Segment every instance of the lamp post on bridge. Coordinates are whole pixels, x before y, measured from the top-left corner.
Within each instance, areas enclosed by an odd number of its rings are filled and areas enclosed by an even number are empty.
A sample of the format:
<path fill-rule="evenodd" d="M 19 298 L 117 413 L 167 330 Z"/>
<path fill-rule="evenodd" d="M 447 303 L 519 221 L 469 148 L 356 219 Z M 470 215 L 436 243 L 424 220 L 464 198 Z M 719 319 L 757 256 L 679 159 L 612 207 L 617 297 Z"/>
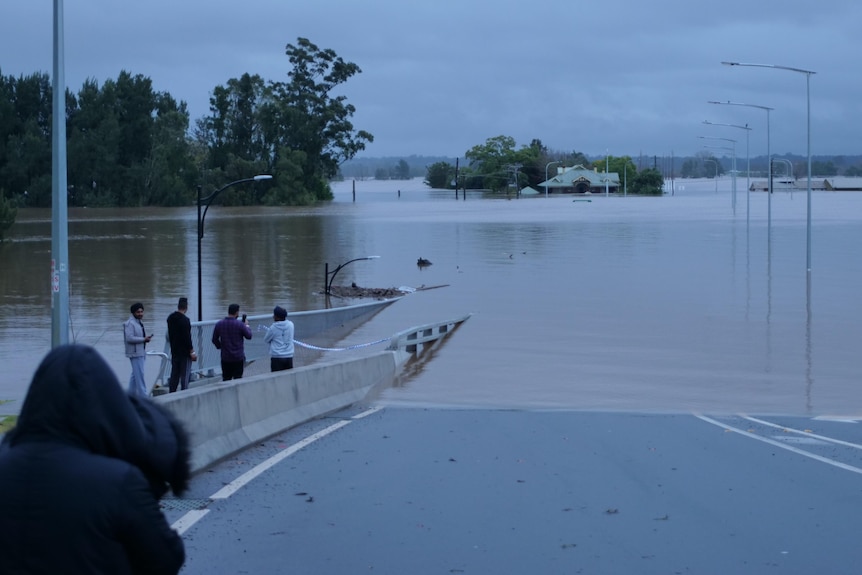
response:
<path fill-rule="evenodd" d="M 810 103 L 810 77 L 817 72 L 799 68 L 778 65 L 734 62 L 730 62 L 722 61 L 722 65 L 741 67 L 756 67 L 769 68 L 790 71 L 798 73 L 805 74 L 806 78 L 807 127 L 807 224 L 806 259 L 807 275 L 811 273 L 811 137 L 810 124 L 811 126 Z"/>
<path fill-rule="evenodd" d="M 256 176 L 235 181 L 229 183 L 205 197 L 201 198 L 201 186 L 197 185 L 197 287 L 198 309 L 198 321 L 202 321 L 202 290 L 201 241 L 204 235 L 204 220 L 209 207 L 214 199 L 222 192 L 230 187 L 244 183 L 253 182 L 272 179 L 272 175 L 256 175 Z M 202 213 L 201 209 L 202 205 L 206 205 Z"/>
<path fill-rule="evenodd" d="M 747 206 L 746 215 L 748 224 L 750 217 L 750 167 L 749 144 L 749 134 L 751 129 L 747 124 L 744 126 L 732 124 L 710 122 L 706 120 L 704 120 L 703 124 L 710 125 L 731 127 L 746 130 L 746 146 L 747 168 L 747 191 L 746 200 Z"/>
<path fill-rule="evenodd" d="M 325 295 L 330 295 L 331 291 L 331 286 L 337 273 L 343 268 L 349 264 L 358 261 L 377 259 L 381 258 L 377 254 L 372 256 L 369 256 L 352 259 L 339 265 L 331 272 L 329 270 L 329 266 L 328 261 L 325 265 L 324 288 Z"/>

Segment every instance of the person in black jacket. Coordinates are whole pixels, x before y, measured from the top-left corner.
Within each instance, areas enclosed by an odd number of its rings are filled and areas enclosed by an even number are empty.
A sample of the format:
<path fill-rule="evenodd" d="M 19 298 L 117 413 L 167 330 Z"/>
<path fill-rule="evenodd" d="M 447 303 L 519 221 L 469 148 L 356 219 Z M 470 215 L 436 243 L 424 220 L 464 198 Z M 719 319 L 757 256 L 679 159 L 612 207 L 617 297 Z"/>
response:
<path fill-rule="evenodd" d="M 188 299 L 182 296 L 178 302 L 177 310 L 171 313 L 167 319 L 168 336 L 171 353 L 171 374 L 169 378 L 169 393 L 176 393 L 179 384 L 182 390 L 186 390 L 189 384 L 191 368 L 191 362 L 197 359 L 191 336 L 191 324 L 189 319 L 186 315 L 188 308 Z"/>
<path fill-rule="evenodd" d="M 168 411 L 151 400 L 128 395 L 105 360 L 91 347 L 80 345 L 62 345 L 47 354 L 34 375 L 15 428 L 8 432 L 0 443 L 0 571 L 5 574 L 178 574 L 185 558 L 183 542 L 160 511 L 158 500 L 169 489 L 180 495 L 187 487 L 190 476 L 188 436 L 180 423 Z"/>

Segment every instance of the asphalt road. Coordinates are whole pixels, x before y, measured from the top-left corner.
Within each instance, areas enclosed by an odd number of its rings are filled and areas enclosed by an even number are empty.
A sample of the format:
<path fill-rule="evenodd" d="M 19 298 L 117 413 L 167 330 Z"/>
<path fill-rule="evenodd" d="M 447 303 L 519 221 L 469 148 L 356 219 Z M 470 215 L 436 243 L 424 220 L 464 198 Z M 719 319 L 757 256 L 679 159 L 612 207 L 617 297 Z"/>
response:
<path fill-rule="evenodd" d="M 186 574 L 249 573 L 440 575 L 451 574 L 695 573 L 700 574 L 856 574 L 862 569 L 862 512 L 862 428 L 857 422 L 791 417 L 652 415 L 613 413 L 411 409 L 390 407 L 376 410 L 351 409 L 286 432 L 197 476 L 187 499 L 165 501 L 166 514 L 183 535 L 187 549 Z"/>

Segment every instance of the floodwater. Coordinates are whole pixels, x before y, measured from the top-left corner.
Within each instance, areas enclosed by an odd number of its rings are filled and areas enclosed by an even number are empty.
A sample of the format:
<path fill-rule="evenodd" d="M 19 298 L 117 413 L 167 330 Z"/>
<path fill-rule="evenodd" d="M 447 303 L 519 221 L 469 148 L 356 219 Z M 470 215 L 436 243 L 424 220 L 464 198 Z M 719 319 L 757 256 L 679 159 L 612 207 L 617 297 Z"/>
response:
<path fill-rule="evenodd" d="M 375 341 L 410 327 L 474 313 L 465 324 L 378 400 L 388 404 L 551 409 L 596 409 L 671 412 L 682 411 L 862 415 L 859 293 L 862 288 L 862 267 L 855 252 L 862 239 L 862 193 L 812 192 L 812 271 L 806 274 L 806 192 L 773 193 L 769 226 L 766 193 L 747 194 L 741 179 L 734 214 L 728 178 L 714 180 L 676 181 L 673 195 L 651 198 L 593 195 L 587 201 L 567 195 L 492 198 L 475 191 L 456 201 L 454 192 L 427 189 L 418 179 L 408 182 L 347 181 L 335 185 L 336 201 L 313 208 L 210 208 L 202 247 L 203 319 L 221 318 L 229 302 L 239 302 L 248 314 L 268 314 L 276 303 L 294 311 L 323 308 L 324 266 L 374 254 L 381 258 L 351 263 L 338 273 L 335 283 L 369 287 L 444 286 L 412 293 L 363 324 L 338 345 L 348 346 Z M 144 302 L 146 328 L 160 338 L 178 297 L 189 296 L 192 320 L 197 316 L 196 208 L 70 211 L 71 322 L 75 340 L 98 347 L 125 383 L 130 369 L 123 355 L 121 328 L 131 302 Z M 24 210 L 9 242 L 1 244 L 0 399 L 22 398 L 35 367 L 50 347 L 50 212 Z M 415 262 L 421 256 L 434 264 L 420 270 Z M 158 362 L 148 361 L 148 377 Z"/>

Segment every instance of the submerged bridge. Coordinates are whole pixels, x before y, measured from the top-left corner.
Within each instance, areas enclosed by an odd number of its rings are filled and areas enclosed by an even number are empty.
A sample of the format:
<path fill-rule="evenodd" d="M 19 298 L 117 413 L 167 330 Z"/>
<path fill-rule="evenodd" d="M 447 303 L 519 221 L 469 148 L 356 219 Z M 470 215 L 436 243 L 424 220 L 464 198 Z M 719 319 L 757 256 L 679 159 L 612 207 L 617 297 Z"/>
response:
<path fill-rule="evenodd" d="M 156 400 L 172 411 L 186 425 L 191 437 L 193 471 L 199 471 L 235 452 L 292 427 L 357 403 L 373 392 L 391 386 L 402 373 L 422 364 L 432 356 L 431 351 L 443 344 L 446 338 L 472 315 L 468 314 L 456 318 L 408 328 L 375 343 L 388 344 L 384 350 L 336 361 L 323 361 L 276 373 L 265 372 L 225 382 L 216 377 L 218 354 L 212 351 L 199 357 L 199 365 L 195 368 L 198 378 L 188 390 L 171 394 L 157 394 Z M 296 341 L 336 330 L 353 330 L 359 322 L 397 300 L 385 301 L 314 312 L 300 312 L 289 316 L 296 324 Z M 194 336 L 209 343 L 214 322 L 193 323 Z M 268 357 L 261 337 L 256 344 L 245 346 L 250 361 Z M 169 348 L 161 354 L 163 360 L 156 391 L 163 387 L 170 363 Z M 268 315 L 247 318 L 258 325 L 272 321 Z M 199 349 L 205 350 L 213 346 L 200 345 Z"/>

